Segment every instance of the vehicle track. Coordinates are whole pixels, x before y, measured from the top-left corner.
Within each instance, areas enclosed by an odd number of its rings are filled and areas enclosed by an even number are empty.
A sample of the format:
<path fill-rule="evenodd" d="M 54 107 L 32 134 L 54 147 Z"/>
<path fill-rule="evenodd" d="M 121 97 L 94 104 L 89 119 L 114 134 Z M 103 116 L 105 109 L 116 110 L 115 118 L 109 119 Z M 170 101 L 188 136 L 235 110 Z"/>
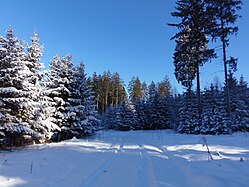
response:
<path fill-rule="evenodd" d="M 114 147 L 118 144 L 116 143 L 114 143 L 103 152 L 106 154 L 108 154 L 109 151 L 112 155 L 105 161 L 99 166 L 101 167 L 96 168 L 94 172 L 86 179 L 88 180 L 86 180 L 81 183 L 80 183 L 79 187 L 90 187 L 95 186 L 96 181 L 101 177 L 101 175 L 105 174 L 108 170 L 112 164 L 117 158 L 118 154 L 123 150 L 123 139 L 122 141 L 119 145 L 118 148 Z M 110 150 L 111 150 L 112 150 L 111 153 Z"/>

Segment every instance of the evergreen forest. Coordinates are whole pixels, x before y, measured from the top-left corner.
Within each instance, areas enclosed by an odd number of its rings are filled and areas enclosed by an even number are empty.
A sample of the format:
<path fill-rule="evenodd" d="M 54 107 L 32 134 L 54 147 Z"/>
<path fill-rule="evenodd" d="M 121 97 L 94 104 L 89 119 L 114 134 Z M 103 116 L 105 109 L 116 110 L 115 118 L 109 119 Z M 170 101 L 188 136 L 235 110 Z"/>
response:
<path fill-rule="evenodd" d="M 167 75 L 162 81 L 147 83 L 134 75 L 129 82 L 126 86 L 119 73 L 106 71 L 101 74 L 94 73 L 88 76 L 85 71 L 85 63 L 74 63 L 72 55 L 60 56 L 57 52 L 46 68 L 41 61 L 44 50 L 39 41 L 38 33 L 34 33 L 29 42 L 24 42 L 17 37 L 13 28 L 7 28 L 5 36 L 0 36 L 0 149 L 15 147 L 34 143 L 55 142 L 73 138 L 80 138 L 91 135 L 98 130 L 109 129 L 125 131 L 132 130 L 144 130 L 171 129 L 179 133 L 196 134 L 209 134 L 213 135 L 228 134 L 240 131 L 249 132 L 249 89 L 247 81 L 243 77 L 237 78 L 234 74 L 237 70 L 238 57 L 229 56 L 227 52 L 231 36 L 238 34 L 239 29 L 236 25 L 236 21 L 241 17 L 238 13 L 242 6 L 242 2 L 238 0 L 177 0 L 175 7 L 175 11 L 171 14 L 180 22 L 176 23 L 168 23 L 168 27 L 174 27 L 177 31 L 172 38 L 175 42 L 175 47 L 172 62 L 164 63 L 174 63 L 174 76 L 184 89 L 184 93 L 179 93 L 174 90 Z M 202 89 L 200 67 L 205 68 L 205 63 L 212 62 L 221 54 L 224 70 L 224 81 L 222 82 L 217 78 L 208 86 Z M 217 49 L 209 46 L 220 46 L 222 53 L 217 53 Z"/>

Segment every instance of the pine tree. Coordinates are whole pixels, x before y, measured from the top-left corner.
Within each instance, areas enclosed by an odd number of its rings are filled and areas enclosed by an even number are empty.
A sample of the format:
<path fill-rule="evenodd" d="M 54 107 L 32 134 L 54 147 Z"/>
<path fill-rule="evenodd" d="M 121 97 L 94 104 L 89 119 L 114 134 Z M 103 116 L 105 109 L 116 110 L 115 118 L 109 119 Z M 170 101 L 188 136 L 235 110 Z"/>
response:
<path fill-rule="evenodd" d="M 208 41 L 206 34 L 207 27 L 209 26 L 209 21 L 207 18 L 204 4 L 203 0 L 178 0 L 176 10 L 178 11 L 172 13 L 172 16 L 182 18 L 181 22 L 178 24 L 168 24 L 171 26 L 176 26 L 180 31 L 171 39 L 176 39 L 177 44 L 175 49 L 174 58 L 175 71 L 175 75 L 178 81 L 182 83 L 182 85 L 188 88 L 192 86 L 192 82 L 196 76 L 197 78 L 197 87 L 198 107 L 199 125 L 201 125 L 201 117 L 202 109 L 201 102 L 200 79 L 199 67 L 204 65 L 203 64 L 207 61 L 214 56 L 214 50 L 207 47 Z"/>
<path fill-rule="evenodd" d="M 141 86 L 142 90 L 142 99 L 143 101 L 147 101 L 149 97 L 148 88 L 146 82 L 143 82 Z"/>
<path fill-rule="evenodd" d="M 129 107 L 127 103 L 123 101 L 118 107 L 117 111 L 116 112 L 116 130 L 127 131 L 133 129 L 133 124 L 132 120 L 133 116 L 132 115 L 132 111 Z"/>
<path fill-rule="evenodd" d="M 90 135 L 93 133 L 99 122 L 99 121 L 96 117 L 96 113 L 94 109 L 94 103 L 93 92 L 91 91 L 91 87 L 87 85 L 87 81 L 86 76 L 84 69 L 85 68 L 84 64 L 81 63 L 78 67 L 74 68 L 73 72 L 73 76 L 70 80 L 70 89 L 69 87 L 70 93 L 65 108 L 67 117 L 69 125 L 68 133 L 67 137 L 70 138 L 75 137 L 79 138 L 86 135 Z"/>
<path fill-rule="evenodd" d="M 100 75 L 99 77 L 95 71 L 90 79 L 89 77 L 88 84 L 89 86 L 90 84 L 95 95 L 95 100 L 96 110 L 99 112 L 97 113 L 101 113 L 100 104 L 100 80 L 101 82 L 100 78 L 101 80 Z"/>
<path fill-rule="evenodd" d="M 242 4 L 241 0 L 205 0 L 207 7 L 208 16 L 212 21 L 211 30 L 210 28 L 209 33 L 212 37 L 215 40 L 219 38 L 222 44 L 223 61 L 224 67 L 225 80 L 225 84 L 228 85 L 228 72 L 227 63 L 228 65 L 227 56 L 227 48 L 229 45 L 229 35 L 236 34 L 237 34 L 238 30 L 238 27 L 234 25 L 239 17 L 241 17 L 235 12 L 241 9 Z M 226 93 L 227 109 L 228 116 L 230 116 L 231 109 L 230 106 L 230 93 L 229 86 L 227 86 L 225 92 Z"/>
<path fill-rule="evenodd" d="M 52 130 L 50 125 L 48 125 L 45 121 L 46 119 L 44 109 L 45 111 L 45 105 L 43 105 L 43 101 L 42 86 L 40 83 L 42 78 L 43 73 L 39 71 L 44 67 L 42 63 L 41 64 L 40 59 L 43 54 L 43 48 L 44 47 L 39 44 L 39 39 L 37 33 L 34 33 L 31 39 L 31 43 L 32 44 L 28 45 L 26 57 L 26 64 L 29 69 L 32 73 L 32 75 L 28 77 L 33 86 L 30 87 L 30 91 L 32 91 L 32 96 L 33 107 L 32 116 L 30 116 L 29 121 L 33 130 L 40 133 L 43 137 L 43 139 L 49 138 Z"/>
<path fill-rule="evenodd" d="M 132 79 L 129 83 L 128 89 L 129 95 L 129 100 L 130 98 L 131 102 L 134 102 L 138 100 L 142 99 L 143 95 L 142 90 L 142 85 L 140 79 L 137 77 L 132 77 Z"/>
<path fill-rule="evenodd" d="M 55 110 L 55 111 L 50 118 L 50 120 L 58 126 L 60 127 L 60 132 L 57 132 L 56 138 L 53 138 L 58 140 L 59 141 L 65 139 L 67 139 L 68 133 L 70 130 L 70 128 L 65 108 L 70 94 L 70 81 L 72 78 L 72 74 L 73 74 L 72 70 L 73 64 L 71 60 L 71 56 L 69 55 L 61 59 L 57 53 L 56 55 L 50 64 L 49 75 L 48 75 L 50 82 L 50 86 L 49 84 L 47 88 L 48 96 L 53 99 Z"/>
<path fill-rule="evenodd" d="M 116 129 L 116 121 L 118 105 L 114 107 L 108 107 L 106 111 L 102 116 L 101 114 L 101 128 L 106 129 Z"/>
<path fill-rule="evenodd" d="M 203 101 L 203 110 L 202 125 L 200 128 L 200 133 L 205 134 L 226 134 L 230 133 L 230 131 L 228 123 L 229 122 L 227 117 L 226 116 L 226 104 L 224 98 L 224 93 L 221 88 L 220 89 L 217 81 L 215 84 L 211 84 L 210 88 L 205 90 L 204 94 L 203 95 L 204 100 Z"/>
<path fill-rule="evenodd" d="M 149 100 L 151 100 L 156 97 L 156 86 L 153 80 L 149 86 L 148 86 Z"/>
<path fill-rule="evenodd" d="M 142 130 L 144 129 L 148 129 L 148 124 L 149 112 L 148 105 L 147 101 L 142 100 L 138 100 L 134 103 L 136 114 L 137 112 L 138 124 L 139 122 L 139 127 L 138 129 Z"/>
<path fill-rule="evenodd" d="M 177 131 L 181 133 L 194 134 L 199 134 L 200 132 L 200 130 L 198 126 L 199 121 L 198 116 L 198 109 L 196 99 L 196 95 L 190 88 L 185 92 L 184 93 L 182 97 L 184 97 L 180 100 L 179 114 L 179 121 L 177 129 Z"/>
<path fill-rule="evenodd" d="M 168 76 L 165 76 L 164 80 L 158 83 L 157 85 L 158 93 L 160 97 L 167 97 L 171 95 L 171 84 L 169 80 Z"/>
<path fill-rule="evenodd" d="M 228 84 L 230 92 L 230 97 L 231 117 L 231 122 L 232 126 L 231 127 L 233 131 L 247 131 L 248 127 L 249 119 L 248 101 L 247 84 L 243 79 L 243 77 L 241 77 L 239 83 L 238 82 L 231 71 L 229 71 L 228 78 Z"/>
<path fill-rule="evenodd" d="M 5 143 L 10 146 L 22 145 L 28 134 L 29 140 L 38 135 L 32 128 L 29 122 L 30 117 L 32 114 L 33 109 L 33 105 L 32 98 L 34 97 L 31 89 L 34 85 L 33 78 L 33 72 L 31 72 L 28 66 L 28 62 L 25 57 L 24 48 L 20 41 L 17 38 L 14 33 L 13 29 L 8 29 L 6 32 L 6 38 L 2 38 L 0 44 L 1 42 L 0 75 L 0 117 L 0 127 L 1 135 L 5 137 L 6 142 Z"/>
<path fill-rule="evenodd" d="M 124 83 L 123 83 L 119 74 L 118 73 L 114 73 L 111 77 L 112 90 L 113 96 L 112 94 L 111 105 L 113 106 L 117 106 L 123 99 L 124 101 L 127 96 L 126 95 L 126 93 L 124 87 Z"/>
<path fill-rule="evenodd" d="M 95 98 L 96 110 L 97 110 L 99 114 L 104 114 L 104 113 L 108 107 L 112 106 L 113 107 L 118 105 L 122 100 L 126 100 L 127 96 L 126 92 L 124 88 L 124 84 L 119 74 L 117 73 L 112 74 L 108 71 L 109 72 L 104 72 L 103 75 L 97 75 L 95 72 L 88 80 L 88 84 L 91 85 L 95 94 Z"/>

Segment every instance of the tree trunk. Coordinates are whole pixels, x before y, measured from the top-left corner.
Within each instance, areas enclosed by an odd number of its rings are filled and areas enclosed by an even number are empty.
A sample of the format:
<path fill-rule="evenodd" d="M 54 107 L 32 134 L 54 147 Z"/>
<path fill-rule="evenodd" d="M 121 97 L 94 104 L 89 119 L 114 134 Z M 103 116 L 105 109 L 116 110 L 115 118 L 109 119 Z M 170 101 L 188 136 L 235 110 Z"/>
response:
<path fill-rule="evenodd" d="M 227 113 L 229 118 L 230 116 L 231 111 L 230 104 L 230 93 L 228 79 L 227 66 L 226 51 L 226 46 L 224 33 L 222 33 L 222 39 L 221 37 L 222 42 L 223 52 L 223 58 L 224 68 L 225 78 L 225 82 L 226 86 L 225 87 L 225 91 L 227 106 Z M 221 21 L 222 25 L 222 32 L 224 29 L 224 25 L 223 21 Z"/>
<path fill-rule="evenodd" d="M 198 107 L 198 126 L 200 127 L 202 123 L 202 108 L 201 99 L 200 84 L 200 77 L 199 66 L 197 63 L 197 91 Z"/>

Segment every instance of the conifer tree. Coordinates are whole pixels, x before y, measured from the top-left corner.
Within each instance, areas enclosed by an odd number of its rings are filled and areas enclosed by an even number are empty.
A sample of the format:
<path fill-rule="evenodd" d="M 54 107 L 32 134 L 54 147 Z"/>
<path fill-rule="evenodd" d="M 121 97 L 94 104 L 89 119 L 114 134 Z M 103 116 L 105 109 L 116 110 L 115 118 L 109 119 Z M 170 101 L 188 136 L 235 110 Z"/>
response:
<path fill-rule="evenodd" d="M 142 85 L 140 79 L 137 77 L 132 77 L 132 79 L 129 83 L 128 89 L 129 95 L 130 100 L 133 102 L 137 101 L 138 100 L 142 99 L 143 95 L 142 90 Z"/>
<path fill-rule="evenodd" d="M 21 145 L 24 139 L 25 135 L 29 135 L 31 141 L 33 136 L 34 137 L 38 135 L 32 128 L 29 122 L 30 117 L 34 108 L 32 101 L 33 93 L 31 89 L 34 85 L 33 78 L 33 72 L 31 72 L 28 66 L 28 62 L 25 55 L 24 51 L 24 47 L 15 35 L 13 29 L 9 28 L 6 32 L 6 38 L 1 39 L 0 76 L 0 127 L 1 135 L 4 135 L 7 145 L 11 146 L 16 145 Z"/>
<path fill-rule="evenodd" d="M 73 74 L 72 70 L 73 64 L 71 60 L 72 57 L 69 55 L 61 59 L 57 53 L 54 58 L 51 62 L 50 65 L 49 74 L 48 76 L 50 80 L 50 84 L 47 88 L 48 96 L 53 99 L 55 111 L 50 118 L 51 119 L 53 123 L 60 127 L 60 132 L 57 132 L 57 138 L 56 136 L 57 141 L 64 140 L 62 139 L 67 139 L 68 133 L 70 130 L 70 128 L 65 108 L 70 94 L 70 81 L 72 78 L 72 74 Z"/>
<path fill-rule="evenodd" d="M 125 89 L 124 88 L 124 84 L 122 80 L 121 79 L 120 75 L 117 72 L 115 73 L 111 76 L 112 91 L 113 95 L 112 93 L 111 105 L 113 106 L 117 106 L 121 101 L 125 99 L 126 95 Z"/>
<path fill-rule="evenodd" d="M 209 29 L 209 33 L 212 37 L 214 40 L 219 39 L 221 40 L 222 46 L 223 60 L 224 68 L 225 80 L 225 84 L 228 85 L 228 69 L 227 64 L 228 66 L 227 53 L 227 48 L 229 45 L 229 36 L 235 34 L 237 34 L 238 30 L 238 28 L 235 24 L 237 20 L 240 16 L 235 12 L 239 10 L 240 10 L 242 4 L 241 0 L 205 0 L 207 7 L 208 18 L 212 20 L 211 28 Z M 230 93 L 229 86 L 227 86 L 225 92 L 226 93 L 227 109 L 228 116 L 230 116 L 231 111 L 230 104 Z"/>
<path fill-rule="evenodd" d="M 198 111 L 199 121 L 198 125 L 201 125 L 201 116 L 202 110 L 201 101 L 200 80 L 200 76 L 199 67 L 204 65 L 203 64 L 207 61 L 214 56 L 214 50 L 207 47 L 208 41 L 206 36 L 207 28 L 209 25 L 209 21 L 206 16 L 205 5 L 203 0 L 179 0 L 175 3 L 177 4 L 176 8 L 177 12 L 173 12 L 172 16 L 176 17 L 181 18 L 181 22 L 178 24 L 169 24 L 170 26 L 174 26 L 181 30 L 171 39 L 176 39 L 176 46 L 174 55 L 175 75 L 178 81 L 182 83 L 182 85 L 188 88 L 192 86 L 192 82 L 196 76 L 197 79 L 197 87 L 198 107 Z"/>
<path fill-rule="evenodd" d="M 96 110 L 97 110 L 99 114 L 103 114 L 106 110 L 107 108 L 111 106 L 113 107 L 117 105 L 122 101 L 127 99 L 127 97 L 126 92 L 124 88 L 124 84 L 119 74 L 117 73 L 112 74 L 108 71 L 109 72 L 104 72 L 103 75 L 97 75 L 95 72 L 88 80 L 88 84 L 91 85 L 95 94 L 95 98 Z"/>
<path fill-rule="evenodd" d="M 170 96 L 171 92 L 171 84 L 168 77 L 166 75 L 164 79 L 164 80 L 158 83 L 157 87 L 159 96 L 161 97 L 165 97 Z"/>
<path fill-rule="evenodd" d="M 151 100 L 156 97 L 156 86 L 153 80 L 149 86 L 148 86 L 149 100 Z"/>
<path fill-rule="evenodd" d="M 43 139 L 51 137 L 50 136 L 50 134 L 52 130 L 51 126 L 49 125 L 45 122 L 46 118 L 45 113 L 45 106 L 43 100 L 42 86 L 40 84 L 42 77 L 43 73 L 39 71 L 44 67 L 42 63 L 40 61 L 43 54 L 43 46 L 40 45 L 39 40 L 37 33 L 34 33 L 32 37 L 31 38 L 31 43 L 32 44 L 28 45 L 26 57 L 26 62 L 27 66 L 32 73 L 32 74 L 29 78 L 32 84 L 29 91 L 33 91 L 32 96 L 33 109 L 32 114 L 29 119 L 29 122 L 35 131 L 40 133 L 43 137 Z"/>
<path fill-rule="evenodd" d="M 97 118 L 96 117 L 96 113 L 94 109 L 94 103 L 93 92 L 92 92 L 90 87 L 87 83 L 86 75 L 84 70 L 85 66 L 81 63 L 79 66 L 73 69 L 73 74 L 71 79 L 70 80 L 70 88 L 69 86 L 70 93 L 65 108 L 67 117 L 67 121 L 69 124 L 68 137 L 72 138 L 72 137 L 76 136 L 75 137 L 79 138 L 83 136 L 92 134 L 99 122 Z"/>
<path fill-rule="evenodd" d="M 179 115 L 179 121 L 177 129 L 178 132 L 183 133 L 192 134 L 196 134 L 200 133 L 200 129 L 198 126 L 199 121 L 198 116 L 198 109 L 196 99 L 196 94 L 191 90 L 191 86 L 190 88 L 188 88 L 186 92 L 185 91 L 182 97 L 184 97 L 180 100 Z"/>
<path fill-rule="evenodd" d="M 147 101 L 149 96 L 148 89 L 146 82 L 143 82 L 141 86 L 142 90 L 142 99 L 143 101 Z"/>

